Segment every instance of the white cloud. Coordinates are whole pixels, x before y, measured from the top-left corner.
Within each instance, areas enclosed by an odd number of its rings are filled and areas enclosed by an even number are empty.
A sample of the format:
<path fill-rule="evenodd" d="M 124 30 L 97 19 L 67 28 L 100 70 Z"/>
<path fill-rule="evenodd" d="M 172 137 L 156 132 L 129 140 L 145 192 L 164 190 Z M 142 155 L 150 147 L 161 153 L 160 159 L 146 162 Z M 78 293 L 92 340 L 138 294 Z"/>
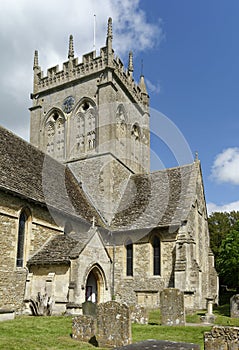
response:
<path fill-rule="evenodd" d="M 83 54 L 93 49 L 93 25 L 94 13 L 96 17 L 96 44 L 97 50 L 105 44 L 108 16 L 113 18 L 113 46 L 117 55 L 127 60 L 129 50 L 133 50 L 134 54 L 150 49 L 158 45 L 163 37 L 162 27 L 160 19 L 155 23 L 150 23 L 146 17 L 145 12 L 141 10 L 139 0 L 91 0 L 87 1 L 71 0 L 9 0 L 0 2 L 0 45 L 1 49 L 0 64 L 0 72 L 1 76 L 0 85 L 0 99 L 1 107 L 0 123 L 20 135 L 25 137 L 21 131 L 29 128 L 29 117 L 27 108 L 31 105 L 29 95 L 32 90 L 32 67 L 34 50 L 39 50 L 39 62 L 46 75 L 46 69 L 57 64 L 61 64 L 67 60 L 68 46 L 68 39 L 70 34 L 74 36 L 75 55 L 79 57 Z"/>
<path fill-rule="evenodd" d="M 213 212 L 224 212 L 239 211 L 239 201 L 235 201 L 227 204 L 222 205 L 218 205 L 214 203 L 208 203 L 207 206 L 208 214 L 211 214 Z"/>
<path fill-rule="evenodd" d="M 217 155 L 213 164 L 211 171 L 211 178 L 216 180 L 217 182 L 222 183 L 230 183 L 235 185 L 239 185 L 239 148 L 235 147 L 236 148 L 230 148 L 226 149 L 221 153 Z"/>
<path fill-rule="evenodd" d="M 155 84 L 150 81 L 151 80 L 146 79 L 146 84 L 149 91 L 156 94 L 159 94 L 161 90 L 160 84 L 158 82 Z"/>

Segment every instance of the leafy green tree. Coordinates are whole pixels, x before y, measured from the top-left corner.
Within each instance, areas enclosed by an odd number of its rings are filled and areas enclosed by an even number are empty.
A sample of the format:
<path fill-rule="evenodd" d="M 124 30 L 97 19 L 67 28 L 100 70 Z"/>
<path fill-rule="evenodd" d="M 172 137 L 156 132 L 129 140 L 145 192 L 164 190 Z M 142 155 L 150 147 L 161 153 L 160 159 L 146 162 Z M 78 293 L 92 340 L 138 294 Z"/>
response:
<path fill-rule="evenodd" d="M 219 249 L 216 263 L 221 283 L 225 284 L 231 288 L 239 288 L 239 221 L 233 225 L 233 228 L 226 236 L 222 241 Z"/>
<path fill-rule="evenodd" d="M 217 259 L 220 247 L 222 242 L 227 236 L 231 230 L 232 230 L 239 219 L 239 211 L 233 211 L 231 212 L 215 212 L 210 215 L 208 219 L 209 230 L 210 234 L 210 242 L 211 248 L 215 256 L 216 267 L 217 265 Z"/>

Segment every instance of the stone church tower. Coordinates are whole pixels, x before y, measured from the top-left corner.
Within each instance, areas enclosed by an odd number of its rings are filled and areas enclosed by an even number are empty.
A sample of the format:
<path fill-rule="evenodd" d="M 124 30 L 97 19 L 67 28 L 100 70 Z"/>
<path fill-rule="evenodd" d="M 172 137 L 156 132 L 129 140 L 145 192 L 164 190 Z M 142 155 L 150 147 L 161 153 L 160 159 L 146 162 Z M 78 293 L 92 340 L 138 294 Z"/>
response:
<path fill-rule="evenodd" d="M 80 64 L 74 54 L 73 39 L 71 34 L 69 41 L 68 61 L 63 64 L 63 69 L 59 71 L 59 66 L 49 68 L 45 77 L 38 63 L 38 51 L 35 52 L 34 63 L 34 88 L 32 96 L 33 104 L 31 110 L 31 119 L 30 142 L 59 161 L 65 163 L 74 163 L 74 167 L 84 159 L 90 159 L 105 155 L 125 166 L 131 172 L 136 173 L 149 172 L 149 99 L 143 77 L 141 75 L 139 84 L 135 83 L 133 76 L 133 56 L 131 51 L 129 55 L 128 69 L 125 69 L 120 59 L 114 56 L 114 52 L 112 48 L 112 19 L 109 17 L 106 46 L 100 49 L 100 55 L 96 58 L 96 50 L 84 55 Z"/>

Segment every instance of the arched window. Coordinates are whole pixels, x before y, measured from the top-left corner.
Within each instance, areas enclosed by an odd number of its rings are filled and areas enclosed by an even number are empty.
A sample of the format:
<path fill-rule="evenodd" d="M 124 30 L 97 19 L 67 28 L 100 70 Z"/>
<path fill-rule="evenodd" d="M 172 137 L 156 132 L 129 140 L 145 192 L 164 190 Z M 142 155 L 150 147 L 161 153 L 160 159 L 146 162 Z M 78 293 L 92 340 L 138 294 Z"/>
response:
<path fill-rule="evenodd" d="M 126 275 L 129 276 L 133 276 L 133 245 L 131 240 L 128 240 L 126 244 Z"/>
<path fill-rule="evenodd" d="M 16 266 L 19 267 L 23 267 L 24 255 L 25 238 L 26 232 L 27 220 L 27 216 L 25 211 L 22 211 L 19 218 L 18 232 L 18 236 L 17 253 Z"/>
<path fill-rule="evenodd" d="M 153 239 L 152 243 L 153 249 L 153 274 L 155 275 L 159 275 L 161 274 L 160 257 L 160 240 L 158 236 L 154 236 Z"/>
<path fill-rule="evenodd" d="M 65 145 L 65 119 L 61 112 L 55 109 L 53 110 L 52 110 L 47 119 L 45 123 L 45 142 L 46 152 L 51 155 L 58 159 L 64 159 Z"/>

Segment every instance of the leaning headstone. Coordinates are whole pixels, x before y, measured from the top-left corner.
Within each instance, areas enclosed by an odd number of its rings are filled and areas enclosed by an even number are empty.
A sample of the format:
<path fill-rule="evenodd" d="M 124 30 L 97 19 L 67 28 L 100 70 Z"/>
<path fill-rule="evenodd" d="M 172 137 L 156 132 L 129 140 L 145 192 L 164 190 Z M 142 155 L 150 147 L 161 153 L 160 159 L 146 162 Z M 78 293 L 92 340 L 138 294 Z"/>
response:
<path fill-rule="evenodd" d="M 161 314 L 161 324 L 170 326 L 185 325 L 185 319 L 184 298 L 184 294 L 178 289 L 172 288 L 168 288 L 163 290 L 160 294 Z"/>
<path fill-rule="evenodd" d="M 122 346 L 127 345 L 131 343 L 131 326 L 130 311 L 128 306 L 124 304 L 120 304 L 114 301 L 111 301 L 98 305 L 97 314 L 97 333 L 96 337 L 99 347 L 111 347 Z"/>
<path fill-rule="evenodd" d="M 146 340 L 148 341 L 144 341 L 132 344 L 127 346 L 114 348 L 116 349 L 114 350 L 200 350 L 200 346 L 196 344 L 188 343 L 165 341 L 151 340 Z"/>
<path fill-rule="evenodd" d="M 131 320 L 132 323 L 141 324 L 148 324 L 148 312 L 146 308 L 141 305 L 135 304 L 137 305 L 130 306 Z"/>
<path fill-rule="evenodd" d="M 237 327 L 226 327 L 214 326 L 210 332 L 205 332 L 204 335 L 204 350 L 238 350 L 239 348 L 239 328 Z"/>
<path fill-rule="evenodd" d="M 85 301 L 87 302 L 82 303 L 82 307 L 83 315 L 91 316 L 95 318 L 96 318 L 97 312 L 97 304 L 90 301 Z"/>
<path fill-rule="evenodd" d="M 72 321 L 72 338 L 78 340 L 78 341 L 87 342 L 93 343 L 93 341 L 95 338 L 96 331 L 95 320 L 93 317 L 84 315 L 79 315 L 81 316 L 74 317 Z"/>
<path fill-rule="evenodd" d="M 230 300 L 230 316 L 233 318 L 239 318 L 239 294 L 237 294 L 233 296 L 232 297 Z"/>

